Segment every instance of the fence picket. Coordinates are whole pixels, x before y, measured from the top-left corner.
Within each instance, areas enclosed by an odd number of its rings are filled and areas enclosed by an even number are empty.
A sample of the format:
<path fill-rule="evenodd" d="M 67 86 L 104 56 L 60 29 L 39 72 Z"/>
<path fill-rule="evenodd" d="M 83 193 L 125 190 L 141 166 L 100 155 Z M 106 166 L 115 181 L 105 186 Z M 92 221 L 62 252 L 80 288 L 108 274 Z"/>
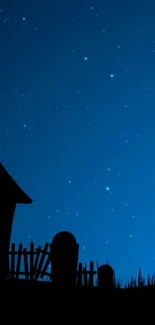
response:
<path fill-rule="evenodd" d="M 16 273 L 15 271 L 16 275 L 17 280 L 18 279 L 20 274 L 21 258 L 22 256 L 22 252 L 23 246 L 21 242 L 19 245 L 17 256 L 17 260 Z"/>
<path fill-rule="evenodd" d="M 25 247 L 23 251 L 24 251 L 24 262 L 25 276 L 26 279 L 29 279 L 28 266 L 28 259 L 27 250 Z"/>
<path fill-rule="evenodd" d="M 13 279 L 15 274 L 14 275 L 15 271 L 15 243 L 12 243 L 11 248 L 12 246 L 11 252 L 12 250 L 11 259 L 11 265 L 10 278 Z"/>
<path fill-rule="evenodd" d="M 35 280 L 36 280 L 40 277 L 41 271 L 44 261 L 46 254 L 50 254 L 47 252 L 47 250 L 49 246 L 50 245 L 46 242 L 44 246 L 44 248 L 42 252 L 41 250 L 42 255 L 39 262 L 36 272 L 35 276 Z"/>

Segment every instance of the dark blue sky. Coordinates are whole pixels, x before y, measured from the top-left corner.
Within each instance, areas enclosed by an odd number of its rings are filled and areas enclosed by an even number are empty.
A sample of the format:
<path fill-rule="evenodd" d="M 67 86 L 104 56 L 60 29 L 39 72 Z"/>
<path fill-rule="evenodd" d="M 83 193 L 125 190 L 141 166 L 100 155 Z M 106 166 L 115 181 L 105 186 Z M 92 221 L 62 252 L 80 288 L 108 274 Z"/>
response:
<path fill-rule="evenodd" d="M 155 4 L 153 0 L 135 1 L 105 1 L 101 0 L 86 2 L 82 0 L 55 1 L 17 0 L 1 0 L 0 17 L 0 160 L 19 185 L 34 200 L 31 206 L 17 205 L 12 234 L 12 242 L 23 242 L 27 248 L 31 239 L 38 245 L 51 240 L 56 232 L 64 230 L 72 231 L 80 245 L 79 261 L 87 262 L 92 260 L 104 263 L 107 259 L 114 268 L 117 276 L 122 278 L 136 275 L 140 265 L 144 274 L 155 270 L 155 99 Z"/>

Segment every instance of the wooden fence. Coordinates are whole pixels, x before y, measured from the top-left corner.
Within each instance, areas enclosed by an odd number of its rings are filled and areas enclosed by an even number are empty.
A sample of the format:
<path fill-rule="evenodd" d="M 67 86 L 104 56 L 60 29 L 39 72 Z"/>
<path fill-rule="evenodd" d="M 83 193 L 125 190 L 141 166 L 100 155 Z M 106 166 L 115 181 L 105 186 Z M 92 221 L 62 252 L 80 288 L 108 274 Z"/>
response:
<path fill-rule="evenodd" d="M 39 245 L 36 249 L 34 246 L 34 242 L 30 242 L 30 249 L 28 250 L 22 246 L 24 244 L 19 244 L 17 250 L 15 243 L 12 243 L 11 248 L 9 252 L 9 271 L 8 278 L 13 279 L 26 278 L 24 279 L 35 280 L 42 279 L 48 277 L 48 281 L 52 281 L 51 253 L 51 245 L 53 244 L 45 243 L 43 250 Z M 78 264 L 77 277 L 76 281 L 77 285 L 87 285 L 94 286 L 97 280 L 99 265 L 96 265 L 96 271 L 94 268 L 94 262 L 90 261 L 89 269 L 81 263 Z"/>

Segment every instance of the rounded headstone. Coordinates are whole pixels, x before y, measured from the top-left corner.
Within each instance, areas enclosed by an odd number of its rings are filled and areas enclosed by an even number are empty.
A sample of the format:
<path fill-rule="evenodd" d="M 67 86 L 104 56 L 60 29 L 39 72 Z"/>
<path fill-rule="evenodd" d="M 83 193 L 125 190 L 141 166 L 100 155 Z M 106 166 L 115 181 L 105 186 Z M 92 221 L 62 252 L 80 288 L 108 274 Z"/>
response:
<path fill-rule="evenodd" d="M 114 272 L 112 268 L 109 264 L 104 264 L 106 265 L 101 265 L 98 270 L 98 285 L 99 287 L 108 288 L 112 288 L 114 285 Z"/>
<path fill-rule="evenodd" d="M 79 246 L 76 242 L 76 240 L 73 234 L 69 232 L 65 231 L 63 231 L 56 234 L 53 239 L 51 247 L 51 253 L 52 271 L 52 275 L 53 285 L 57 287 L 71 287 L 75 286 L 76 282 L 76 277 L 78 258 L 78 250 Z"/>
<path fill-rule="evenodd" d="M 63 245 L 67 246 L 74 245 L 76 244 L 76 240 L 73 234 L 69 232 L 65 231 L 64 231 L 57 233 L 54 237 L 52 243 L 53 246 L 65 246 Z"/>

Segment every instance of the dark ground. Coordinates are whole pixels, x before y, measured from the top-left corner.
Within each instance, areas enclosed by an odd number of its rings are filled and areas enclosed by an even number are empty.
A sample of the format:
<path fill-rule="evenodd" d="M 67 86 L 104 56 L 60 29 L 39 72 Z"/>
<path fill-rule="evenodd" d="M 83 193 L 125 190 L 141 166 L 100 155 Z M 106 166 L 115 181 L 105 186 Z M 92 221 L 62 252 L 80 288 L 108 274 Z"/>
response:
<path fill-rule="evenodd" d="M 30 298 L 38 299 L 38 295 L 46 300 L 47 297 L 50 297 L 50 299 L 58 299 L 58 295 L 62 301 L 65 296 L 67 300 L 68 299 L 75 295 L 78 296 L 78 301 L 83 300 L 90 300 L 95 302 L 100 301 L 100 303 L 105 302 L 109 304 L 118 304 L 145 303 L 147 306 L 147 303 L 154 303 L 155 295 L 155 286 L 147 286 L 134 288 L 120 289 L 106 290 L 108 289 L 101 289 L 97 287 L 84 287 L 86 286 L 77 287 L 74 289 L 56 289 L 52 288 L 52 283 L 48 282 L 35 281 L 25 280 L 6 280 L 3 284 L 3 288 L 5 293 L 16 294 L 22 299 L 28 294 Z"/>

